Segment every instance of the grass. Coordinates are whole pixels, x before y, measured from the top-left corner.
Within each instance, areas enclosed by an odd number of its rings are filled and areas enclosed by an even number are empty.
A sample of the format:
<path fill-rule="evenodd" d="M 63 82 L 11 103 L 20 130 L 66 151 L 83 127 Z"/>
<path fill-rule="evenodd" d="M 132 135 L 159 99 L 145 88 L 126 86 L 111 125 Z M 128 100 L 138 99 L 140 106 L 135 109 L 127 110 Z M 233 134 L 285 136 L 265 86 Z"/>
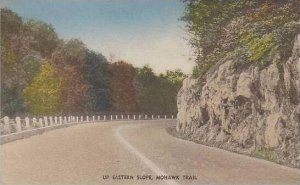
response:
<path fill-rule="evenodd" d="M 259 158 L 260 158 L 272 161 L 277 161 L 277 155 L 275 151 L 273 150 L 275 149 L 269 148 L 261 148 L 259 149 L 254 151 L 251 155 L 252 156 Z"/>

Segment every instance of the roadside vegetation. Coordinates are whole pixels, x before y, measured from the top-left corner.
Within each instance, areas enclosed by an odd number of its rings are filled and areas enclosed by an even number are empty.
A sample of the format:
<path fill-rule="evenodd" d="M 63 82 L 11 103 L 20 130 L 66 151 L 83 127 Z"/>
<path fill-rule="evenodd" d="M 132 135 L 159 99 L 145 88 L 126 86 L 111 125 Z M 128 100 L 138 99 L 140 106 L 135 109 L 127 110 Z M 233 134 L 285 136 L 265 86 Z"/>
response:
<path fill-rule="evenodd" d="M 20 16 L 8 9 L 1 9 L 1 115 L 6 115 L 10 116 L 23 114 L 42 115 L 101 112 L 111 111 L 120 112 L 170 113 L 174 114 L 177 112 L 176 103 L 176 96 L 183 80 L 186 76 L 179 70 L 172 71 L 168 71 L 164 74 L 155 74 L 149 66 L 138 68 L 133 66 L 126 61 L 109 61 L 100 53 L 88 49 L 84 43 L 78 39 L 74 39 L 66 40 L 60 39 L 52 26 L 46 23 L 36 20 L 23 21 Z"/>
<path fill-rule="evenodd" d="M 279 1 L 263 0 L 230 0 L 226 1 L 216 0 L 183 0 L 186 5 L 185 15 L 182 19 L 186 22 L 188 30 L 191 36 L 190 42 L 195 52 L 197 65 L 194 69 L 193 76 L 198 77 L 206 73 L 211 67 L 220 62 L 231 59 L 235 60 L 239 60 L 238 66 L 250 63 L 264 67 L 270 63 L 275 53 L 279 53 L 280 61 L 284 62 L 291 56 L 293 43 L 296 35 L 300 30 L 300 25 L 299 21 L 300 15 L 300 1 L 296 0 L 283 0 Z"/>

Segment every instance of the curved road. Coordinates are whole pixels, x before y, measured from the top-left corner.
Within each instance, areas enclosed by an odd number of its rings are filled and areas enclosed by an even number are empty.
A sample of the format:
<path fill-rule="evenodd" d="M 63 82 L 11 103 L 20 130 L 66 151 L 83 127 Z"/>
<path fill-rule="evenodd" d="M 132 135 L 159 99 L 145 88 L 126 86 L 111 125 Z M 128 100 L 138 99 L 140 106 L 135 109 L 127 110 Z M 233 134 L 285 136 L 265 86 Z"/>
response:
<path fill-rule="evenodd" d="M 175 185 L 194 184 L 213 185 L 217 184 L 240 185 L 299 185 L 300 179 L 299 170 L 281 166 L 273 163 L 204 146 L 170 136 L 165 130 L 166 126 L 174 125 L 176 121 L 160 121 L 125 121 L 92 123 L 77 125 L 52 131 L 39 135 L 5 144 L 1 146 L 1 184 L 107 184 L 171 184 Z M 142 180 L 137 178 L 137 174 L 142 178 L 149 178 Z M 103 179 L 105 175 L 109 175 L 109 179 Z M 191 179 L 194 175 L 198 179 Z M 114 175 L 118 179 L 112 179 Z M 163 179 L 155 179 L 159 176 Z M 182 176 L 186 174 L 186 179 Z"/>

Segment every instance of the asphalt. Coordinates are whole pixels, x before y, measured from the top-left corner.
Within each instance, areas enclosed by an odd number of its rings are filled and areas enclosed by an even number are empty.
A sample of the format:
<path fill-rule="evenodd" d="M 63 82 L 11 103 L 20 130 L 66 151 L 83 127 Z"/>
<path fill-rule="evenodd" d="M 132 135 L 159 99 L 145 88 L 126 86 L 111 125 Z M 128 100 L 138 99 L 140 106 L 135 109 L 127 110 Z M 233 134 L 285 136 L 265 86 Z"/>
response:
<path fill-rule="evenodd" d="M 0 179 L 1 184 L 48 184 L 82 184 L 86 185 L 91 184 L 119 185 L 134 184 L 148 185 L 153 184 L 186 185 L 184 184 L 216 185 L 300 185 L 300 170 L 286 167 L 274 163 L 205 146 L 173 137 L 167 133 L 166 128 L 174 125 L 176 121 L 166 120 L 159 121 L 126 121 L 100 122 L 76 125 L 71 127 L 58 129 L 24 139 L 1 145 L 0 152 L 1 152 Z"/>

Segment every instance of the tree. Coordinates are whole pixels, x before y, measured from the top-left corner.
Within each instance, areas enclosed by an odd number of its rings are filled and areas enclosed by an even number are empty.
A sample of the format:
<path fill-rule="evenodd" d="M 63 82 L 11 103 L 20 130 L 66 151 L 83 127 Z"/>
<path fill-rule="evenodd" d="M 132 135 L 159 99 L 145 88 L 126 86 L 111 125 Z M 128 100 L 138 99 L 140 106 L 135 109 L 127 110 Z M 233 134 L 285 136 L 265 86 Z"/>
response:
<path fill-rule="evenodd" d="M 49 63 L 47 63 L 42 66 L 41 70 L 33 80 L 33 82 L 26 88 L 24 93 L 25 99 L 32 113 L 36 115 L 49 115 L 57 113 L 61 110 L 62 100 L 62 95 L 63 79 L 60 77 L 58 77 L 54 67 Z"/>
<path fill-rule="evenodd" d="M 111 99 L 110 88 L 110 79 L 108 67 L 108 63 L 105 57 L 104 56 L 93 51 L 88 50 L 86 56 L 86 61 L 84 65 L 84 74 L 85 78 L 88 83 L 88 98 L 87 102 L 89 111 L 95 111 L 97 112 L 110 110 L 112 105 Z"/>
<path fill-rule="evenodd" d="M 166 74 L 161 74 L 158 76 L 154 73 L 150 67 L 147 65 L 141 68 L 136 68 L 136 76 L 137 84 L 138 100 L 140 107 L 143 112 L 152 113 L 166 113 L 175 114 L 177 111 L 177 94 L 182 84 L 182 80 L 187 76 L 179 70 L 171 71 L 167 71 Z"/>
<path fill-rule="evenodd" d="M 39 52 L 42 56 L 43 57 L 50 57 L 50 56 L 59 43 L 57 34 L 55 33 L 54 28 L 50 25 L 40 21 L 33 20 L 29 20 L 24 26 L 33 38 L 33 41 L 31 42 L 31 46 L 34 50 Z"/>
<path fill-rule="evenodd" d="M 77 112 L 83 112 L 86 108 L 87 93 L 88 87 L 86 80 L 85 82 L 84 74 L 83 70 L 86 57 L 86 48 L 84 44 L 80 41 L 76 39 L 73 39 L 66 42 L 61 43 L 55 50 L 52 55 L 52 63 L 56 70 L 58 75 L 64 79 L 63 94 L 63 107 L 62 109 L 64 113 Z"/>
<path fill-rule="evenodd" d="M 109 70 L 111 78 L 111 82 L 110 84 L 113 107 L 115 111 L 126 112 L 135 112 L 139 111 L 139 109 L 136 96 L 136 90 L 134 84 L 135 71 L 132 65 L 129 64 L 123 61 L 117 61 L 119 62 L 111 63 L 109 65 Z"/>

